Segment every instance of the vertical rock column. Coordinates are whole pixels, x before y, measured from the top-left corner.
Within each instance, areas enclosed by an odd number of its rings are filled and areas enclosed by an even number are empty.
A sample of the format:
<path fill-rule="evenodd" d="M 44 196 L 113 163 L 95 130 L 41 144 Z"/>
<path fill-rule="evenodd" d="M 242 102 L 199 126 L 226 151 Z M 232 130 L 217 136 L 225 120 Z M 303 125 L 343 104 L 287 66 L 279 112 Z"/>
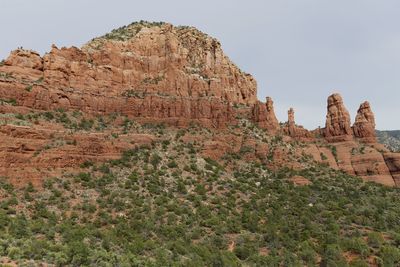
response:
<path fill-rule="evenodd" d="M 284 132 L 291 137 L 296 139 L 306 141 L 304 140 L 308 140 L 313 137 L 312 136 L 310 132 L 299 125 L 296 125 L 295 118 L 295 112 L 293 108 L 288 109 L 288 120 L 286 125 L 284 129 Z"/>
<path fill-rule="evenodd" d="M 328 142 L 337 142 L 351 140 L 353 135 L 353 132 L 351 127 L 350 116 L 348 111 L 344 105 L 342 97 L 338 94 L 334 94 L 328 97 L 328 103 L 326 121 L 326 126 L 324 130 L 324 135 Z"/>
<path fill-rule="evenodd" d="M 261 103 L 263 102 L 257 101 L 254 105 L 252 111 L 252 119 L 260 128 L 265 129 L 271 133 L 276 133 L 279 129 L 279 123 L 277 119 L 274 110 L 272 98 L 268 97 L 266 99 L 266 103 Z"/>
<path fill-rule="evenodd" d="M 290 136 L 294 136 L 296 132 L 295 118 L 294 109 L 292 108 L 291 107 L 288 111 L 288 135 Z"/>
<path fill-rule="evenodd" d="M 374 114 L 371 109 L 370 104 L 367 100 L 365 102 L 361 104 L 358 110 L 353 127 L 354 137 L 359 138 L 363 141 L 369 143 L 375 143 L 377 142 L 375 130 L 375 119 Z"/>

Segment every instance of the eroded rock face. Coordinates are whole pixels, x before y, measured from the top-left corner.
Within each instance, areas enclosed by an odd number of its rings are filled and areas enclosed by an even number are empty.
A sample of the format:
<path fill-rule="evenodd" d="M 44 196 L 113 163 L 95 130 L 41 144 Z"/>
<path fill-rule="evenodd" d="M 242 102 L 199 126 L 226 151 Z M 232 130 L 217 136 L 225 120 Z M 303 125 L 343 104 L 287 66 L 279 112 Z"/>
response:
<path fill-rule="evenodd" d="M 259 101 L 257 101 L 252 110 L 252 119 L 260 128 L 265 129 L 272 133 L 276 133 L 279 129 L 279 123 L 277 119 L 274 110 L 272 98 L 268 97 L 266 99 L 266 103 L 263 103 Z"/>
<path fill-rule="evenodd" d="M 288 121 L 285 126 L 284 129 L 285 134 L 286 134 L 295 139 L 304 141 L 308 141 L 312 139 L 313 139 L 313 135 L 307 130 L 301 126 L 296 125 L 295 120 L 295 112 L 293 108 L 288 109 Z"/>
<path fill-rule="evenodd" d="M 343 141 L 352 139 L 352 131 L 350 123 L 350 115 L 348 111 L 344 105 L 342 97 L 338 94 L 334 94 L 328 97 L 328 103 L 326 121 L 326 126 L 324 132 L 325 137 L 328 141 L 332 142 Z"/>
<path fill-rule="evenodd" d="M 10 55 L 7 60 L 5 60 L 4 64 L 8 66 L 13 66 L 17 68 L 26 69 L 39 70 L 39 71 L 43 70 L 43 64 L 42 59 L 39 54 L 33 51 L 29 50 L 17 49 L 19 50 L 12 51 Z"/>
<path fill-rule="evenodd" d="M 365 102 L 361 104 L 358 110 L 353 127 L 354 136 L 366 142 L 372 143 L 376 143 L 377 142 L 375 130 L 375 119 L 374 114 L 371 109 L 370 105 L 368 101 L 365 101 Z"/>
<path fill-rule="evenodd" d="M 303 167 L 297 160 L 289 157 L 293 154 L 299 158 L 307 154 L 317 161 L 359 177 L 388 185 L 400 184 L 400 154 L 390 153 L 376 143 L 374 115 L 368 102 L 361 104 L 352 128 L 350 124 L 350 116 L 339 94 L 333 94 L 328 99 L 326 127 L 311 132 L 296 124 L 294 109 L 288 110 L 288 122 L 281 127 L 275 115 L 272 98 L 267 97 L 265 104 L 257 100 L 256 82 L 252 76 L 241 71 L 224 54 L 218 41 L 191 27 L 177 27 L 163 23 L 134 23 L 91 41 L 81 48 L 58 48 L 54 45 L 50 52 L 42 57 L 34 51 L 20 49 L 13 51 L 0 66 L 0 113 L 20 113 L 52 109 L 78 110 L 87 115 L 119 114 L 132 118 L 138 122 L 161 122 L 176 126 L 187 126 L 193 121 L 210 128 L 217 128 L 216 136 L 208 140 L 200 139 L 203 146 L 202 154 L 215 160 L 229 153 L 242 153 L 249 160 L 272 158 L 269 162 L 271 168 L 287 166 L 298 168 Z M 68 145 L 44 151 L 35 156 L 35 151 L 39 151 L 50 142 L 50 135 L 57 135 L 66 139 L 67 133 L 60 134 L 61 129 L 51 129 L 50 133 L 39 127 L 10 127 L 5 116 L 5 126 L 0 126 L 0 135 L 3 139 L 0 148 L 0 174 L 12 177 L 39 177 L 44 176 L 32 166 L 43 169 L 47 166 L 53 167 L 55 177 L 60 170 L 75 167 L 86 160 L 104 160 L 116 158 L 123 150 L 132 145 L 132 140 L 119 143 L 109 142 L 103 135 L 79 134 L 73 136 L 78 145 Z M 231 134 L 221 135 L 221 128 L 237 123 L 237 118 L 249 119 L 272 135 L 283 134 L 283 146 L 272 147 L 255 139 L 242 140 Z M 293 140 L 310 143 L 301 151 L 290 151 L 286 145 Z M 151 139 L 132 134 L 138 145 L 151 143 Z"/>
<path fill-rule="evenodd" d="M 59 49 L 53 45 L 52 50 L 41 58 L 37 53 L 20 49 L 13 52 L 0 69 L 0 73 L 6 73 L 0 77 L 0 99 L 15 99 L 18 104 L 37 109 L 52 109 L 56 108 L 75 109 L 90 113 L 119 113 L 134 117 L 164 120 L 179 125 L 187 124 L 192 119 L 209 126 L 219 127 L 231 123 L 234 117 L 231 105 L 236 104 L 253 105 L 256 101 L 256 82 L 252 76 L 241 71 L 224 54 L 218 41 L 193 28 L 187 27 L 174 27 L 169 24 L 141 23 L 128 26 L 103 37 L 94 39 L 81 49 L 75 47 Z"/>
<path fill-rule="evenodd" d="M 382 147 L 376 146 L 378 147 L 361 144 L 355 141 L 346 141 L 342 142 L 321 144 L 309 144 L 303 148 L 303 152 L 308 155 L 312 156 L 314 160 L 329 165 L 332 169 L 341 170 L 351 175 L 359 176 L 366 181 L 371 181 L 383 184 L 389 186 L 399 185 L 397 180 L 400 176 L 398 176 L 400 168 L 399 161 L 400 157 L 396 158 L 396 153 L 382 153 Z"/>
<path fill-rule="evenodd" d="M 157 139 L 155 136 L 142 134 L 127 134 L 126 138 L 122 138 L 115 140 L 109 140 L 107 133 L 89 133 L 79 132 L 72 134 L 64 129 L 46 127 L 45 129 L 42 125 L 23 126 L 5 125 L 0 127 L 0 163 L 0 175 L 10 178 L 12 183 L 16 185 L 25 185 L 27 181 L 31 182 L 35 185 L 40 185 L 45 178 L 57 176 L 67 170 L 71 171 L 76 170 L 79 165 L 86 161 L 103 162 L 112 159 L 118 159 L 123 151 L 145 145 L 150 145 Z"/>

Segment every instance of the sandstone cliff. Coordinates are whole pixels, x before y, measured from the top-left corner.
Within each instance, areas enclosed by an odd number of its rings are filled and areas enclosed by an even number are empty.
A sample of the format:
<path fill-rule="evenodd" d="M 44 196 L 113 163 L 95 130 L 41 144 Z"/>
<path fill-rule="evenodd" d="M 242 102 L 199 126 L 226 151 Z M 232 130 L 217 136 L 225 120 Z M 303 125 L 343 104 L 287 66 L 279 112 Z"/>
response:
<path fill-rule="evenodd" d="M 224 54 L 218 41 L 193 28 L 187 27 L 175 27 L 169 24 L 164 24 L 141 22 L 118 29 L 107 35 L 93 40 L 80 49 L 75 47 L 58 49 L 54 45 L 51 51 L 42 57 L 33 51 L 19 50 L 13 51 L 0 70 L 4 74 L 0 78 L 0 97 L 4 99 L 15 99 L 18 104 L 31 108 L 48 110 L 58 108 L 81 110 L 90 113 L 106 114 L 115 112 L 134 117 L 156 119 L 164 119 L 176 125 L 187 124 L 189 120 L 196 120 L 207 126 L 220 127 L 235 120 L 231 110 L 231 104 L 252 104 L 256 102 L 256 83 L 252 76 L 241 71 Z"/>
<path fill-rule="evenodd" d="M 365 179 L 389 185 L 400 185 L 400 154 L 392 153 L 376 142 L 374 114 L 368 101 L 361 104 L 352 127 L 349 114 L 340 94 L 329 95 L 325 128 L 309 131 L 296 124 L 293 109 L 288 110 L 288 123 L 280 125 L 274 111 L 272 99 L 268 97 L 265 103 L 257 100 L 257 85 L 253 77 L 243 72 L 223 53 L 220 43 L 215 39 L 191 27 L 175 27 L 166 23 L 139 22 L 126 26 L 94 39 L 81 48 L 58 48 L 53 46 L 50 52 L 42 56 L 33 51 L 20 49 L 13 51 L 7 59 L 0 64 L 0 176 L 7 176 L 21 182 L 20 178 L 33 179 L 56 175 L 67 168 L 72 168 L 88 160 L 100 161 L 115 158 L 127 148 L 151 144 L 157 137 L 155 132 L 140 135 L 127 132 L 125 124 L 123 132 L 117 140 L 113 140 L 116 131 L 120 131 L 121 123 L 115 122 L 105 131 L 102 118 L 110 115 L 129 122 L 147 123 L 189 127 L 193 122 L 206 127 L 215 134 L 210 140 L 198 137 L 191 141 L 202 143 L 203 153 L 212 158 L 223 158 L 233 153 L 244 153 L 248 160 L 258 160 L 273 168 L 283 167 L 300 168 L 304 165 L 303 157 L 309 156 L 316 161 Z M 84 125 L 97 117 L 99 131 L 92 132 Z M 247 123 L 252 123 L 264 131 L 248 133 Z M 55 121 L 50 116 L 55 109 L 61 112 Z M 259 137 L 265 135 L 274 139 L 268 143 Z M 243 127 L 235 131 L 232 126 Z M 27 122 L 19 118 L 29 118 Z M 63 111 L 70 112 L 68 116 Z"/>

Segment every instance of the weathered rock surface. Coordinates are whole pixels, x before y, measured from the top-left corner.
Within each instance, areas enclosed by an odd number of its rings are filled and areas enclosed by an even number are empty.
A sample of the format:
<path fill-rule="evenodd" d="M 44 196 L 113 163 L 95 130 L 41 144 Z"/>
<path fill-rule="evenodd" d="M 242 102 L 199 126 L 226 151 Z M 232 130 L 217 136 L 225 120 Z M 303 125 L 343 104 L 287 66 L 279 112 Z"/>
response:
<path fill-rule="evenodd" d="M 377 142 L 375 129 L 375 118 L 368 101 L 365 101 L 365 102 L 361 104 L 358 110 L 353 127 L 354 136 L 361 139 L 362 141 L 370 143 L 375 143 Z"/>
<path fill-rule="evenodd" d="M 283 130 L 284 130 L 285 134 L 297 140 L 305 141 L 309 141 L 313 139 L 313 136 L 311 132 L 301 126 L 295 124 L 295 113 L 293 108 L 288 109 L 288 120 Z"/>
<path fill-rule="evenodd" d="M 349 174 L 359 176 L 368 181 L 372 181 L 392 186 L 398 183 L 398 167 L 394 158 L 386 156 L 387 149 L 377 143 L 375 132 L 375 120 L 369 102 L 362 103 L 359 107 L 353 127 L 350 126 L 350 117 L 349 113 L 344 105 L 342 98 L 339 94 L 333 94 L 328 99 L 328 110 L 326 123 L 326 127 L 320 131 L 328 142 L 327 146 L 332 151 L 322 151 L 322 147 L 315 148 L 307 151 L 315 160 L 329 164 L 330 167 L 342 170 Z M 359 141 L 368 145 L 360 144 Z M 320 159 L 317 152 L 320 152 Z"/>
<path fill-rule="evenodd" d="M 333 142 L 344 141 L 352 139 L 352 131 L 350 123 L 350 115 L 348 111 L 344 105 L 342 97 L 338 94 L 334 94 L 328 97 L 328 101 L 326 121 L 326 124 L 324 132 L 325 137 L 328 141 Z"/>
<path fill-rule="evenodd" d="M 271 98 L 267 96 L 265 104 L 259 101 L 257 101 L 253 107 L 252 112 L 252 119 L 260 128 L 268 130 L 271 133 L 276 133 L 279 129 L 279 123 L 277 119 L 274 111 L 273 102 Z"/>
<path fill-rule="evenodd" d="M 56 127 L 52 129 L 47 129 L 42 126 L 26 126 L 6 125 L 0 127 L 0 176 L 5 176 L 10 178 L 15 185 L 20 185 L 30 181 L 35 184 L 40 184 L 44 178 L 58 175 L 67 170 L 73 171 L 73 169 L 86 161 L 102 162 L 107 160 L 120 158 L 121 152 L 127 149 L 143 145 L 151 145 L 157 138 L 150 135 L 132 134 L 122 137 L 117 140 L 110 139 L 108 133 L 76 133 L 72 135 L 66 131 L 62 131 Z"/>
<path fill-rule="evenodd" d="M 303 149 L 304 153 L 310 155 L 318 162 L 328 164 L 331 168 L 343 171 L 351 175 L 355 175 L 360 177 L 367 181 L 372 181 L 391 186 L 396 185 L 396 176 L 399 172 L 399 166 L 396 162 L 397 158 L 392 158 L 398 155 L 395 153 L 382 153 L 382 147 L 378 146 L 370 146 L 353 141 L 345 141 L 343 142 L 320 144 L 321 145 L 310 144 Z"/>
<path fill-rule="evenodd" d="M 118 36 L 98 38 L 93 40 L 81 49 L 75 47 L 59 49 L 53 45 L 52 50 L 41 58 L 36 52 L 22 50 L 15 50 L 0 68 L 4 75 L 0 76 L 0 99 L 15 99 L 18 104 L 37 109 L 50 109 L 59 108 L 79 110 L 90 113 L 108 114 L 115 112 L 134 117 L 149 118 L 156 120 L 165 120 L 177 125 L 185 125 L 192 119 L 211 127 L 219 127 L 233 122 L 235 116 L 231 108 L 232 103 L 249 105 L 256 103 L 256 83 L 252 76 L 241 71 L 225 56 L 218 41 L 193 28 L 185 27 L 174 27 L 169 24 L 160 24 L 143 23 L 133 24 L 121 30 Z"/>
<path fill-rule="evenodd" d="M 0 113 L 6 115 L 59 109 L 80 111 L 88 116 L 112 114 L 124 115 L 138 122 L 160 122 L 181 127 L 195 122 L 210 129 L 218 128 L 212 138 L 206 139 L 200 137 L 195 141 L 202 144 L 202 152 L 204 156 L 216 159 L 231 155 L 240 154 L 247 160 L 260 160 L 272 168 L 287 167 L 297 169 L 303 166 L 298 160 L 306 155 L 335 169 L 373 181 L 392 186 L 396 184 L 400 187 L 400 154 L 392 153 L 376 142 L 374 115 L 368 102 L 361 104 L 352 127 L 349 114 L 339 93 L 329 96 L 325 128 L 309 131 L 296 124 L 293 109 L 288 111 L 288 122 L 281 127 L 275 115 L 272 98 L 267 97 L 265 104 L 257 100 L 257 85 L 253 77 L 243 72 L 225 56 L 218 41 L 191 27 L 175 27 L 169 24 L 142 22 L 123 27 L 101 37 L 94 39 L 81 48 L 58 48 L 53 46 L 50 52 L 42 57 L 34 51 L 20 49 L 13 51 L 0 66 Z M 73 168 L 87 160 L 101 161 L 118 157 L 123 150 L 142 144 L 151 144 L 155 137 L 129 134 L 118 141 L 108 139 L 109 133 L 68 133 L 65 129 L 52 125 L 14 126 L 5 115 L 0 124 L 0 175 L 12 177 L 16 182 L 48 176 L 56 176 L 65 169 Z M 249 119 L 259 127 L 280 138 L 273 146 L 255 138 L 256 133 L 248 138 L 235 134 L 219 131 L 237 123 L 241 119 Z M 293 141 L 307 143 L 295 152 L 289 144 Z M 69 142 L 52 144 L 57 137 Z"/>

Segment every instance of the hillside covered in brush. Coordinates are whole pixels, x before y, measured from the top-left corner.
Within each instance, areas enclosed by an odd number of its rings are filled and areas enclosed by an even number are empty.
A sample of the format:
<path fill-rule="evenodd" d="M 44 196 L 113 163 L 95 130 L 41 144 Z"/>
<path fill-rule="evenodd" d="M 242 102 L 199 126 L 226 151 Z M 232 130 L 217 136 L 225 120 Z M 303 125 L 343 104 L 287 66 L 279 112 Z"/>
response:
<path fill-rule="evenodd" d="M 364 183 L 361 179 L 330 169 L 327 165 L 315 163 L 310 157 L 290 158 L 303 166 L 302 171 L 285 167 L 273 169 L 266 167 L 272 157 L 257 159 L 252 148 L 244 146 L 237 152 L 226 154 L 218 162 L 200 153 L 205 140 L 213 138 L 217 133 L 194 126 L 179 130 L 159 125 L 142 126 L 128 122 L 124 126 L 111 128 L 116 142 L 126 131 L 146 135 L 156 132 L 158 140 L 126 151 L 119 158 L 101 163 L 84 162 L 77 170 L 44 180 L 42 187 L 35 187 L 30 183 L 16 188 L 5 177 L 1 181 L 0 235 L 0 254 L 9 261 L 23 263 L 48 263 L 60 266 L 70 265 L 103 266 L 113 265 L 124 266 L 315 266 L 385 266 L 397 266 L 400 262 L 399 190 L 372 183 Z M 293 153 L 300 144 L 288 144 L 279 139 L 270 137 L 250 124 L 246 126 L 230 129 L 229 133 L 242 137 L 255 136 L 272 147 L 286 146 Z"/>
<path fill-rule="evenodd" d="M 400 266 L 400 154 L 391 151 L 378 141 L 375 129 L 375 117 L 369 102 L 363 100 L 353 123 L 341 96 L 335 93 L 327 98 L 326 126 L 310 131 L 295 123 L 295 109 L 289 108 L 287 122 L 280 123 L 275 115 L 273 101 L 269 96 L 264 103 L 257 99 L 257 83 L 251 75 L 242 71 L 224 54 L 220 42 L 195 28 L 141 21 L 125 26 L 90 41 L 82 47 L 59 48 L 55 46 L 43 56 L 31 50 L 16 49 L 0 65 L 0 264 L 7 266 L 355 266 Z"/>

